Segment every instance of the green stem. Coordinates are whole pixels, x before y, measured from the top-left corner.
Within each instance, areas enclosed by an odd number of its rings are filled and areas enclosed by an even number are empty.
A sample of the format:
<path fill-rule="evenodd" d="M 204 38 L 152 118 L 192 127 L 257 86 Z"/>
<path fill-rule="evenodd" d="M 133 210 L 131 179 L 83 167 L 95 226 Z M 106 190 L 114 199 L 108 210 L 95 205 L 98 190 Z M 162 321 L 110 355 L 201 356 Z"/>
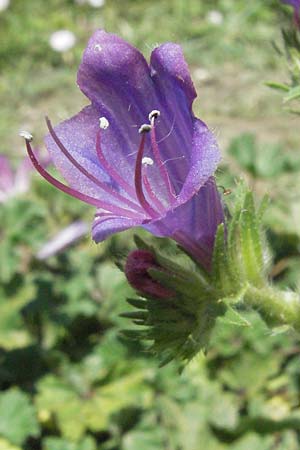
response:
<path fill-rule="evenodd" d="M 269 325 L 276 326 L 287 325 L 292 326 L 295 330 L 300 332 L 300 298 L 298 294 L 290 291 L 280 291 L 272 287 L 268 286 L 260 288 L 256 288 L 252 286 L 249 286 L 244 297 L 244 301 L 254 309 L 258 311 Z"/>

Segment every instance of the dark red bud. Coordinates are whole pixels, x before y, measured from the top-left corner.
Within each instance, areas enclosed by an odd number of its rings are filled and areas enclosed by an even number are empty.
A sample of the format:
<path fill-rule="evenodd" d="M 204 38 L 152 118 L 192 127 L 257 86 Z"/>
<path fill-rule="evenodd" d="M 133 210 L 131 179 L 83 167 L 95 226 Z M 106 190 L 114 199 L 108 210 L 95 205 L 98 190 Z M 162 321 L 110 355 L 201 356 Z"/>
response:
<path fill-rule="evenodd" d="M 133 288 L 142 293 L 159 298 L 169 298 L 175 295 L 173 292 L 163 286 L 149 275 L 147 271 L 151 268 L 162 269 L 156 261 L 155 257 L 149 250 L 134 250 L 127 257 L 125 268 L 125 274 L 129 283 Z"/>

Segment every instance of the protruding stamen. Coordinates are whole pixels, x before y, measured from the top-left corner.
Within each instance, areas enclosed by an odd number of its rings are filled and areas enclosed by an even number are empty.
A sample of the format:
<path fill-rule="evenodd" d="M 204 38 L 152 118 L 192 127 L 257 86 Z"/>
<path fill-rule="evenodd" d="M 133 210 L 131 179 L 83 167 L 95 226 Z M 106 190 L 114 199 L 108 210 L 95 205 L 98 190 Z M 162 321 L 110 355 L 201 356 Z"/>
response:
<path fill-rule="evenodd" d="M 107 118 L 103 116 L 99 118 L 99 125 L 101 129 L 106 130 L 109 126 L 109 122 Z"/>
<path fill-rule="evenodd" d="M 152 127 L 151 126 L 150 124 L 143 124 L 139 129 L 139 133 L 141 134 L 150 132 Z"/>
<path fill-rule="evenodd" d="M 142 125 L 139 132 L 141 133 L 141 140 L 139 148 L 137 154 L 135 169 L 135 184 L 136 194 L 140 204 L 149 215 L 153 217 L 157 217 L 157 212 L 153 209 L 146 199 L 143 191 L 142 180 L 142 166 L 143 154 L 146 136 L 146 132 L 148 132 L 152 129 L 149 125 Z"/>
<path fill-rule="evenodd" d="M 25 139 L 25 141 L 27 141 L 31 142 L 33 139 L 33 138 L 32 134 L 27 131 L 23 130 L 19 132 L 19 136 Z"/>
<path fill-rule="evenodd" d="M 76 198 L 84 202 L 102 209 L 109 211 L 113 214 L 123 215 L 125 217 L 129 217 L 136 218 L 138 213 L 131 211 L 113 205 L 80 192 L 62 183 L 56 179 L 40 165 L 39 161 L 36 158 L 30 144 L 29 140 L 25 139 L 26 146 L 28 155 L 33 165 L 40 175 L 44 178 L 51 184 L 60 190 L 71 196 Z"/>
<path fill-rule="evenodd" d="M 159 110 L 154 110 L 150 112 L 148 117 L 151 124 L 152 124 L 153 121 L 159 117 L 161 113 L 160 112 Z"/>
<path fill-rule="evenodd" d="M 142 160 L 142 164 L 145 166 L 152 166 L 154 163 L 153 159 L 149 157 L 143 157 Z"/>
<path fill-rule="evenodd" d="M 109 194 L 117 200 L 122 202 L 129 207 L 135 210 L 140 210 L 139 205 L 136 204 L 125 198 L 120 194 L 114 190 L 108 185 L 100 181 L 80 164 L 78 162 L 72 155 L 65 147 L 60 140 L 52 126 L 51 121 L 46 117 L 47 126 L 51 136 L 58 147 L 65 156 L 71 163 L 75 167 L 87 178 L 93 182 L 97 186 L 105 192 Z"/>

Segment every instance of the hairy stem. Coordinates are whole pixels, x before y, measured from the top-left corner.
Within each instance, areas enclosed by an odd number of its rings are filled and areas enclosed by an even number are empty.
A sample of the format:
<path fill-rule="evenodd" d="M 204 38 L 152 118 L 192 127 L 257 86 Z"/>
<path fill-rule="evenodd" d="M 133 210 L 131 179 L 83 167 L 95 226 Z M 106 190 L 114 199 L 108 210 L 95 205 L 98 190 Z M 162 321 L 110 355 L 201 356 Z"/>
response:
<path fill-rule="evenodd" d="M 244 301 L 251 307 L 259 312 L 264 319 L 269 325 L 276 326 L 287 325 L 292 326 L 295 330 L 300 332 L 300 298 L 298 294 L 290 291 L 281 291 L 269 286 L 262 288 L 257 288 L 250 286 L 245 292 Z"/>

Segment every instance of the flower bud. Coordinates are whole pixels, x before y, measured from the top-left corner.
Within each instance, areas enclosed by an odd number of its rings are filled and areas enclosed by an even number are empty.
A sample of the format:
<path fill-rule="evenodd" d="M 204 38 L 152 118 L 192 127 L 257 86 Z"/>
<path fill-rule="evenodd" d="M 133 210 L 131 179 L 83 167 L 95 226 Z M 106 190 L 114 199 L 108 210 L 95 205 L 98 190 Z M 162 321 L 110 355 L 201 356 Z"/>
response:
<path fill-rule="evenodd" d="M 166 288 L 149 276 L 148 270 L 153 268 L 156 269 L 163 269 L 157 262 L 154 255 L 148 250 L 139 249 L 131 252 L 127 258 L 125 268 L 125 274 L 130 285 L 140 293 L 145 295 L 163 299 L 172 297 L 175 294 L 170 290 Z"/>

